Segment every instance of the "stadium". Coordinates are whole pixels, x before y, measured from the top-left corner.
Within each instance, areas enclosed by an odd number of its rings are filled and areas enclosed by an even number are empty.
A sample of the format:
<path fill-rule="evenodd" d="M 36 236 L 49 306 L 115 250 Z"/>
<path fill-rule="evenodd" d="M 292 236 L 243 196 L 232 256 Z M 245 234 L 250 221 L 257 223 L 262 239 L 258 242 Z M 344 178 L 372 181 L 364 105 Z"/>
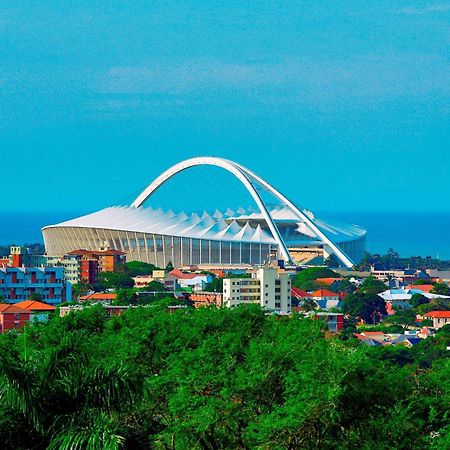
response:
<path fill-rule="evenodd" d="M 164 268 L 170 261 L 174 267 L 193 267 L 206 268 L 235 267 L 264 264 L 276 260 L 291 264 L 305 265 L 323 263 L 324 259 L 333 256 L 339 265 L 350 268 L 363 257 L 365 246 L 366 230 L 356 225 L 325 222 L 306 209 L 300 209 L 272 186 L 250 170 L 232 161 L 214 157 L 198 157 L 186 160 L 170 168 L 154 180 L 134 201 L 130 206 L 115 206 L 106 208 L 94 213 L 53 225 L 45 226 L 42 230 L 46 251 L 49 256 L 60 256 L 75 249 L 97 250 L 105 247 L 125 251 L 129 261 L 134 260 L 147 262 Z M 215 166 L 230 172 L 244 186 L 256 204 L 255 208 L 218 211 L 190 213 L 144 207 L 144 203 L 165 183 L 179 173 L 197 166 Z M 277 205 L 270 205 L 263 200 L 263 193 L 268 193 L 277 201 Z"/>

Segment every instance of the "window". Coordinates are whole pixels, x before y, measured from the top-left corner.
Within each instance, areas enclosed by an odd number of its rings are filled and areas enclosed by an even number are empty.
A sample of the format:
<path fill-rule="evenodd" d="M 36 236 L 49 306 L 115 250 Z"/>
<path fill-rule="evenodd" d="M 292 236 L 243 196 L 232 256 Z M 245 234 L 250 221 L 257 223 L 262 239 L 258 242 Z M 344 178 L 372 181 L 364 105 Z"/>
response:
<path fill-rule="evenodd" d="M 282 305 L 278 302 L 276 302 L 275 305 L 276 308 L 280 308 L 281 306 Z"/>

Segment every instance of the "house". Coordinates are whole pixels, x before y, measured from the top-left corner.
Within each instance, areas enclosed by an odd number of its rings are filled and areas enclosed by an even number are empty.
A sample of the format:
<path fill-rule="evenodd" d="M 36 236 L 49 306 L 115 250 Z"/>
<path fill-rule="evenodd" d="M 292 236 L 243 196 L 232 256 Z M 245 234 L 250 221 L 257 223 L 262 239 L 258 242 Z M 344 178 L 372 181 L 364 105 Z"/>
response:
<path fill-rule="evenodd" d="M 46 322 L 54 312 L 57 309 L 53 306 L 42 302 L 30 300 L 27 300 L 14 304 L 18 307 L 30 312 L 30 321 L 37 320 L 41 322 Z"/>
<path fill-rule="evenodd" d="M 344 325 L 344 315 L 340 313 L 323 312 L 319 312 L 315 314 L 315 317 L 325 320 L 326 323 L 328 328 L 328 331 L 333 332 L 338 332 L 342 330 Z"/>
<path fill-rule="evenodd" d="M 325 289 L 320 289 L 313 292 L 310 296 L 317 304 L 319 308 L 328 310 L 334 308 L 340 309 L 342 306 L 342 300 L 341 295 L 332 291 Z"/>
<path fill-rule="evenodd" d="M 168 273 L 177 280 L 178 285 L 182 288 L 188 288 L 194 291 L 203 291 L 206 284 L 212 282 L 212 277 L 210 274 L 192 273 L 185 273 L 177 269 L 175 269 Z"/>
<path fill-rule="evenodd" d="M 446 324 L 450 324 L 450 311 L 431 311 L 425 314 L 424 313 L 424 318 L 430 319 L 433 320 L 433 328 L 438 329 L 446 325 Z"/>
<path fill-rule="evenodd" d="M 0 304 L 0 335 L 8 331 L 21 328 L 30 321 L 30 312 L 13 304 Z"/>
<path fill-rule="evenodd" d="M 420 294 L 427 298 L 431 300 L 437 298 L 441 298 L 450 299 L 450 297 L 419 290 L 416 285 L 414 289 L 398 288 L 400 289 L 389 289 L 383 292 L 378 294 L 386 303 L 390 303 L 392 307 L 405 307 L 406 302 L 409 306 L 409 301 L 414 294 Z"/>
<path fill-rule="evenodd" d="M 420 285 L 408 284 L 405 289 L 408 290 L 420 291 L 424 293 L 430 293 L 431 291 L 435 286 L 432 284 L 426 284 Z"/>
<path fill-rule="evenodd" d="M 100 301 L 108 303 L 110 303 L 116 299 L 116 294 L 114 293 L 93 293 L 82 296 L 80 296 L 79 299 L 81 301 Z"/>

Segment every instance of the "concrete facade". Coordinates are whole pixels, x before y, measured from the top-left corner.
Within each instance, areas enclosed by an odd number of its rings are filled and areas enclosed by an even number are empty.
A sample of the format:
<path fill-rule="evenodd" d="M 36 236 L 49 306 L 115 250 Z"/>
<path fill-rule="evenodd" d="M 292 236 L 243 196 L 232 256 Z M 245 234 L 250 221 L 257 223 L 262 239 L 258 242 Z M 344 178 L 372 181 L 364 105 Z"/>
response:
<path fill-rule="evenodd" d="M 223 281 L 223 305 L 227 307 L 232 307 L 244 303 L 258 303 L 262 308 L 276 311 L 287 312 L 291 312 L 291 282 L 288 274 L 283 272 L 279 273 L 277 269 L 264 267 L 265 268 L 259 268 L 251 274 L 251 278 L 225 278 Z"/>

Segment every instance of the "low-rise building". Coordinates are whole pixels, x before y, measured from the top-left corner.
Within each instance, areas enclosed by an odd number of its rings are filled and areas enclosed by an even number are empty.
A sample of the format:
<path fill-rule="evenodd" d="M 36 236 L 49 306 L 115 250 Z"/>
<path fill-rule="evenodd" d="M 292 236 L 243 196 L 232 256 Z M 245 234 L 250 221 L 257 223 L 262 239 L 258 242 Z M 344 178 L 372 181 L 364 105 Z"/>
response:
<path fill-rule="evenodd" d="M 181 271 L 177 269 L 175 269 L 168 273 L 177 280 L 178 285 L 182 288 L 192 289 L 194 291 L 204 291 L 206 284 L 212 282 L 212 277 L 210 274 L 192 273 L 186 273 Z"/>
<path fill-rule="evenodd" d="M 63 281 L 63 267 L 0 267 L 0 268 L 0 295 L 7 303 L 16 303 L 20 301 L 29 299 L 32 294 L 36 294 L 40 296 L 42 300 L 52 305 L 56 305 L 62 302 L 71 300 L 71 284 Z"/>
<path fill-rule="evenodd" d="M 433 320 L 433 328 L 438 329 L 448 324 L 450 324 L 450 311 L 431 311 L 425 314 L 424 313 L 424 318 Z"/>
<path fill-rule="evenodd" d="M 340 294 L 331 291 L 326 289 L 320 289 L 310 294 L 310 297 L 315 301 L 319 308 L 323 309 L 328 310 L 335 308 L 340 309 L 342 306 L 342 299 Z"/>
<path fill-rule="evenodd" d="M 0 303 L 0 334 L 16 329 L 21 329 L 24 325 L 28 323 L 30 319 L 30 312 L 24 309 L 12 304 L 8 304 Z"/>
<path fill-rule="evenodd" d="M 267 267 L 261 267 L 251 273 L 251 278 L 225 278 L 223 281 L 223 305 L 227 307 L 232 307 L 244 303 L 257 303 L 263 308 L 276 311 L 291 312 L 291 282 L 288 274 L 284 272 L 278 272 L 277 268 Z"/>
<path fill-rule="evenodd" d="M 93 293 L 82 296 L 79 297 L 78 300 L 83 301 L 96 301 L 96 302 L 100 301 L 104 302 L 109 303 L 113 302 L 116 298 L 117 297 L 115 293 Z"/>
<path fill-rule="evenodd" d="M 196 308 L 203 306 L 207 306 L 214 305 L 218 307 L 221 307 L 223 303 L 223 294 L 215 292 L 198 292 L 190 294 L 189 298 L 193 303 Z"/>
<path fill-rule="evenodd" d="M 14 305 L 18 307 L 30 312 L 30 321 L 38 320 L 40 322 L 46 322 L 54 312 L 57 309 L 53 306 L 42 302 L 30 300 L 25 301 L 19 302 Z"/>

